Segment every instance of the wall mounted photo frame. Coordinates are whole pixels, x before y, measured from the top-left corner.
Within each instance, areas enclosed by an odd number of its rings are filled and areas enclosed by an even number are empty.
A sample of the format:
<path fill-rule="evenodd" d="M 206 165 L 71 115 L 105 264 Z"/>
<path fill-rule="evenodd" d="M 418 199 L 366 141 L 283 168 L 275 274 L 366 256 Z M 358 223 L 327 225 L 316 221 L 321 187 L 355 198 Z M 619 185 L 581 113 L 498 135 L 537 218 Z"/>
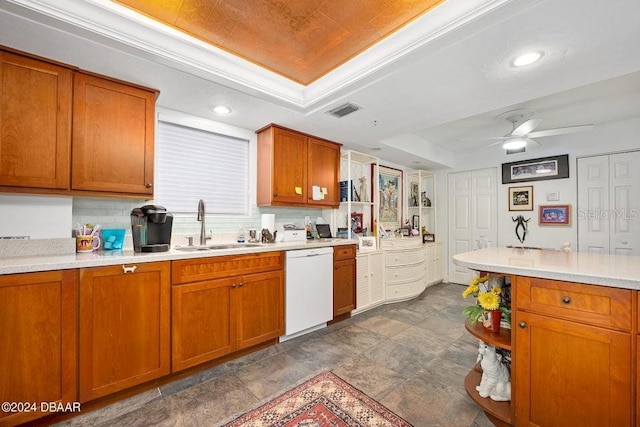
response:
<path fill-rule="evenodd" d="M 362 252 L 369 252 L 376 251 L 377 249 L 376 239 L 377 238 L 368 236 L 366 237 L 359 237 L 358 246 L 359 251 Z"/>
<path fill-rule="evenodd" d="M 533 186 L 521 186 L 517 187 L 508 187 L 509 207 L 509 211 L 533 211 Z"/>
<path fill-rule="evenodd" d="M 544 180 L 569 178 L 569 172 L 568 155 L 553 156 L 507 163 L 502 164 L 502 184 Z"/>
<path fill-rule="evenodd" d="M 539 225 L 545 226 L 548 225 L 554 225 L 567 226 L 571 225 L 571 218 L 570 205 L 569 204 L 565 205 L 539 205 Z"/>
<path fill-rule="evenodd" d="M 403 197 L 403 191 L 402 187 L 403 177 L 401 170 L 383 166 L 378 167 L 379 214 L 378 221 L 385 230 L 395 230 L 401 227 L 402 221 L 402 214 L 401 209 Z"/>

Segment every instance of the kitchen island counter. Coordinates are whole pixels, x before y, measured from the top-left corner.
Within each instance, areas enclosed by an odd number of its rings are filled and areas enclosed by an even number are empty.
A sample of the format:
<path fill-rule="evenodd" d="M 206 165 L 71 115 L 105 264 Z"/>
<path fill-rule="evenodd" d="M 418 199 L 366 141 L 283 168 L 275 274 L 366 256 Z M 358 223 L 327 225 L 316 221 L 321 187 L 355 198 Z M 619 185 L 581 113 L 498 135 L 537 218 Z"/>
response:
<path fill-rule="evenodd" d="M 498 247 L 484 249 L 453 255 L 453 262 L 457 265 L 480 271 L 515 275 L 606 286 L 627 289 L 640 290 L 640 256 L 610 255 L 587 253 L 515 248 L 502 248 Z"/>

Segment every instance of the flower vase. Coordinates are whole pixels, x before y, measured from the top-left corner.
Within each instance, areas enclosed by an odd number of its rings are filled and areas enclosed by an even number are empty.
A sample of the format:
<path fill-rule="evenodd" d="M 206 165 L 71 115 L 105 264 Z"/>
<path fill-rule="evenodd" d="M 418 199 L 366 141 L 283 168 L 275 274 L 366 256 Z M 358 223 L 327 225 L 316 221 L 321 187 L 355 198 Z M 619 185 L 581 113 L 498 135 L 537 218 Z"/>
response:
<path fill-rule="evenodd" d="M 485 330 L 491 333 L 499 333 L 500 329 L 500 324 L 502 316 L 502 311 L 498 309 L 496 310 L 490 310 L 486 312 L 486 318 L 483 324 Z"/>

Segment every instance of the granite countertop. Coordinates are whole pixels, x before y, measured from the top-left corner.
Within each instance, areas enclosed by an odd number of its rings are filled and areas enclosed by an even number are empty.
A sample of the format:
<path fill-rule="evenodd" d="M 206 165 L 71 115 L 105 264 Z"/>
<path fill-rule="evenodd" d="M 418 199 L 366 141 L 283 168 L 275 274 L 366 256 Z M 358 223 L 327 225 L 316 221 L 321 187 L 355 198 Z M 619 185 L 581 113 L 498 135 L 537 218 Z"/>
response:
<path fill-rule="evenodd" d="M 311 241 L 291 242 L 264 244 L 234 248 L 197 251 L 186 251 L 178 250 L 173 247 L 167 252 L 151 253 L 137 253 L 132 250 L 112 251 L 100 251 L 89 253 L 78 253 L 55 255 L 42 255 L 7 257 L 0 259 L 0 275 L 19 273 L 81 268 L 137 263 L 175 260 L 208 257 L 278 251 L 294 250 L 353 244 L 357 244 L 357 240 L 339 239 L 322 239 Z"/>
<path fill-rule="evenodd" d="M 453 263 L 474 270 L 534 277 L 564 281 L 601 285 L 620 288 L 640 290 L 640 256 L 606 255 L 589 253 L 515 248 L 487 248 L 479 250 L 453 255 Z"/>

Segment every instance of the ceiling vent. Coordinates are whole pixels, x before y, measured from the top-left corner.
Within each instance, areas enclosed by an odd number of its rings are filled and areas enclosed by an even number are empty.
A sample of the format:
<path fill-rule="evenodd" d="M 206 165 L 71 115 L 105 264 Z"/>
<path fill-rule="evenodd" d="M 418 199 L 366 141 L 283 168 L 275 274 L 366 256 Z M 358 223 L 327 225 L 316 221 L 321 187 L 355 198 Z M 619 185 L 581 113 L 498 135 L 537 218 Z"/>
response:
<path fill-rule="evenodd" d="M 326 112 L 326 113 L 335 117 L 340 118 L 359 110 L 363 108 L 353 103 L 346 103 Z"/>

